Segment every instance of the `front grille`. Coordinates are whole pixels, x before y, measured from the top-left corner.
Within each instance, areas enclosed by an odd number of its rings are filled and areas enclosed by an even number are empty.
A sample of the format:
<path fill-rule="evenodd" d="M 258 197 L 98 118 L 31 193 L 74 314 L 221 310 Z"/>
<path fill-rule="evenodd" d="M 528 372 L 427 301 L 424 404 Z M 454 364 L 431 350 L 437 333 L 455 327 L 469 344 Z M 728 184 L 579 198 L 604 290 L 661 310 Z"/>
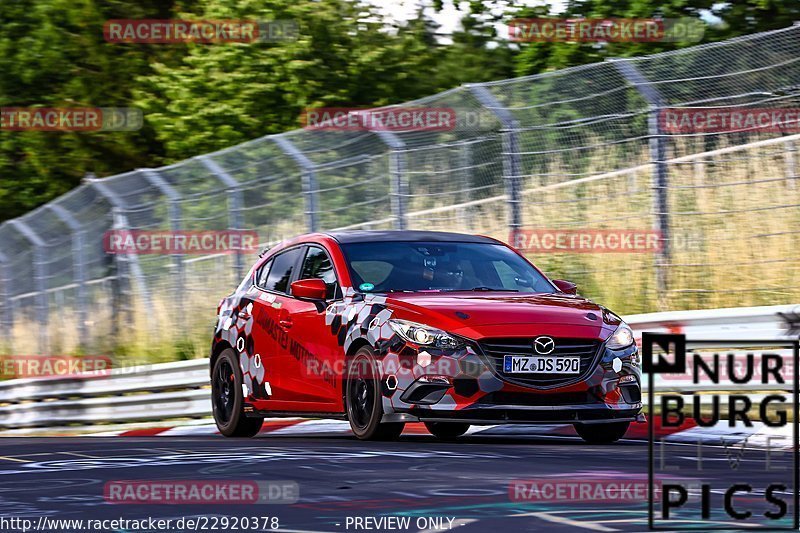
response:
<path fill-rule="evenodd" d="M 544 373 L 512 374 L 504 374 L 503 369 L 504 355 L 513 355 L 540 356 L 533 349 L 533 338 L 490 338 L 482 340 L 479 344 L 483 355 L 487 362 L 503 380 L 511 383 L 540 388 L 550 388 L 578 382 L 595 368 L 599 357 L 600 341 L 587 339 L 557 338 L 553 337 L 555 344 L 555 350 L 547 356 L 580 356 L 580 373 L 576 375 L 567 375 L 555 376 Z"/>
<path fill-rule="evenodd" d="M 526 406 L 555 406 L 596 404 L 600 406 L 605 405 L 599 392 L 591 389 L 589 390 L 574 392 L 554 392 L 534 394 L 530 392 L 514 392 L 498 391 L 490 393 L 479 400 L 488 404 L 501 405 Z"/>

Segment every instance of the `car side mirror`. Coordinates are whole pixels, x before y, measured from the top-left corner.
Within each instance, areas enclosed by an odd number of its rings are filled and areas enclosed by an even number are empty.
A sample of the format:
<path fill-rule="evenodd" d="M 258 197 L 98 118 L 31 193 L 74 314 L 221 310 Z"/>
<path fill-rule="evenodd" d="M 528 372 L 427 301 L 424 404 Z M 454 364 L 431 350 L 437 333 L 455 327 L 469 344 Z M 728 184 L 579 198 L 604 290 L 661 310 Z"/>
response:
<path fill-rule="evenodd" d="M 577 286 L 576 284 L 566 280 L 553 280 L 553 282 L 560 291 L 567 294 L 573 295 L 577 295 Z"/>
<path fill-rule="evenodd" d="M 317 300 L 325 300 L 327 292 L 327 288 L 325 282 L 321 279 L 315 278 L 313 279 L 302 279 L 291 283 L 291 294 L 296 297 Z"/>

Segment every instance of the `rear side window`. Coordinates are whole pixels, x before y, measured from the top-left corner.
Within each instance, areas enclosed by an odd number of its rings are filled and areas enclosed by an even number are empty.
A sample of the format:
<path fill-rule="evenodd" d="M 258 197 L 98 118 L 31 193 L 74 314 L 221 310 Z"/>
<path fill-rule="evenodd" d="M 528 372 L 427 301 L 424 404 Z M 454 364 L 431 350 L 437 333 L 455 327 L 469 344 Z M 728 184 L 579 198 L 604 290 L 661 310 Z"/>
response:
<path fill-rule="evenodd" d="M 263 283 L 262 288 L 272 291 L 286 293 L 288 292 L 289 282 L 292 277 L 293 271 L 296 264 L 303 249 L 301 248 L 295 248 L 279 254 L 271 260 L 272 264 L 266 277 L 266 281 Z"/>
<path fill-rule="evenodd" d="M 327 291 L 326 295 L 326 299 L 336 299 L 338 291 L 338 285 L 336 275 L 331 261 L 328 255 L 323 249 L 313 246 L 309 246 L 299 279 L 312 279 L 316 278 L 321 279 L 325 282 Z"/>
<path fill-rule="evenodd" d="M 257 286 L 261 287 L 265 286 L 267 280 L 267 276 L 270 270 L 272 263 L 272 259 L 268 260 L 258 271 L 256 275 L 256 282 Z"/>

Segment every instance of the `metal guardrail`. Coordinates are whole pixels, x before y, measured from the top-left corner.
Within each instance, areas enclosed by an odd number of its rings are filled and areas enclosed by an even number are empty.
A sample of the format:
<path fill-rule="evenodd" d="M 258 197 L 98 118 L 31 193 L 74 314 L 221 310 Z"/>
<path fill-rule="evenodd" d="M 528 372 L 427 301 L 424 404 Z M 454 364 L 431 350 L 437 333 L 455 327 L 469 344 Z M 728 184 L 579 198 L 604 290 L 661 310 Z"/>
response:
<path fill-rule="evenodd" d="M 54 378 L 28 378 L 0 382 L 0 408 L 0 428 L 52 427 L 81 424 L 132 422 L 209 416 L 211 411 L 210 392 L 206 387 L 209 383 L 208 359 L 151 365 L 142 370 L 121 369 L 102 374 L 87 374 Z"/>
<path fill-rule="evenodd" d="M 770 306 L 729 308 L 706 310 L 676 311 L 631 315 L 625 317 L 626 322 L 631 326 L 638 338 L 642 332 L 681 332 L 690 340 L 718 340 L 723 339 L 731 341 L 744 340 L 796 340 L 800 334 L 800 304 Z"/>
<path fill-rule="evenodd" d="M 0 428 L 56 427 L 77 424 L 98 424 L 206 417 L 211 414 L 209 384 L 208 359 L 151 365 L 140 371 L 121 369 L 104 374 L 90 374 L 56 378 L 28 378 L 0 382 Z M 782 340 L 797 339 L 796 329 L 800 315 L 800 304 L 776 306 L 658 313 L 629 316 L 625 318 L 639 337 L 643 331 L 679 331 L 692 340 L 714 339 L 737 340 L 743 339 Z M 672 384 L 664 383 L 660 390 L 688 391 L 696 389 L 690 384 L 682 382 Z M 741 391 L 765 391 L 764 385 L 749 385 L 736 388 Z"/>

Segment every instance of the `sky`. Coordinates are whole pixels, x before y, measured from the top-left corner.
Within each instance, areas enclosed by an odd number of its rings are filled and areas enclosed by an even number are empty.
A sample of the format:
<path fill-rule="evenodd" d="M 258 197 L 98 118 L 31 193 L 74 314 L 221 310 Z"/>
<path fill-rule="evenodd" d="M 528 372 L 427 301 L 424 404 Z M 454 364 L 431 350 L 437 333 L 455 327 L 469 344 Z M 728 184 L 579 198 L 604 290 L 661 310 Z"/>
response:
<path fill-rule="evenodd" d="M 398 21 L 412 19 L 421 3 L 430 6 L 431 2 L 422 0 L 365 0 L 370 4 L 374 5 L 392 18 Z M 445 0 L 443 9 L 438 13 L 429 7 L 426 12 L 441 26 L 440 33 L 449 34 L 458 28 L 459 21 L 468 10 L 468 2 L 460 2 L 461 8 L 460 12 L 456 7 L 457 0 Z M 553 13 L 558 13 L 566 5 L 566 0 L 516 0 L 515 5 L 534 6 L 548 4 L 553 8 Z"/>
<path fill-rule="evenodd" d="M 445 0 L 443 9 L 438 13 L 429 6 L 426 13 L 441 26 L 440 32 L 446 35 L 451 34 L 458 26 L 461 18 L 468 10 L 468 2 L 456 0 Z M 413 18 L 420 4 L 430 6 L 431 0 L 364 0 L 368 3 L 377 7 L 394 20 L 401 21 Z M 551 7 L 551 13 L 555 15 L 564 10 L 568 0 L 515 0 L 515 5 L 532 6 L 538 6 L 546 4 Z M 711 24 L 719 23 L 721 19 L 711 14 L 710 10 L 704 10 L 700 13 L 702 19 Z M 506 35 L 507 31 L 502 23 L 497 25 L 498 35 Z M 460 3 L 461 7 L 460 12 L 456 7 L 456 3 Z M 446 43 L 447 38 L 441 39 Z"/>

